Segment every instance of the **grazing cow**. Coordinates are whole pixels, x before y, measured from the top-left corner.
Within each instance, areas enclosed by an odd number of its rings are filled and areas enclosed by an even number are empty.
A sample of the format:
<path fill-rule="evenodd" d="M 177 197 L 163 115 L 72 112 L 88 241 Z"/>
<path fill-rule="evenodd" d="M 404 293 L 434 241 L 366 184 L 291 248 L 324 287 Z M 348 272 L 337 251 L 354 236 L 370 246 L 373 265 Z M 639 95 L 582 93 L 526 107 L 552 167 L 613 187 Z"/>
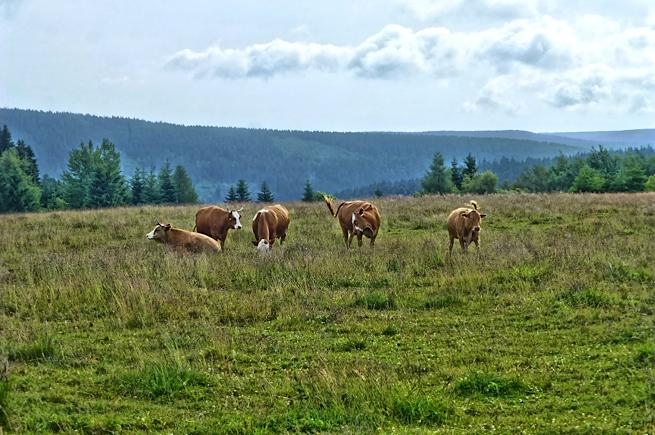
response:
<path fill-rule="evenodd" d="M 222 250 L 223 249 L 227 234 L 229 229 L 241 229 L 242 227 L 240 220 L 241 217 L 240 212 L 242 208 L 238 210 L 227 210 L 221 207 L 215 206 L 208 206 L 200 209 L 196 214 L 194 231 L 206 235 L 219 242 Z"/>
<path fill-rule="evenodd" d="M 480 248 L 479 241 L 479 234 L 481 227 L 482 218 L 486 217 L 486 214 L 481 214 L 479 206 L 476 201 L 470 201 L 473 209 L 464 207 L 453 210 L 450 214 L 447 220 L 447 225 L 450 239 L 449 250 L 449 255 L 452 251 L 454 239 L 459 239 L 462 251 L 466 252 L 471 242 L 475 243 L 478 253 Z"/>
<path fill-rule="evenodd" d="M 169 224 L 163 224 L 157 223 L 156 227 L 146 235 L 147 239 L 156 241 L 176 247 L 183 248 L 194 251 L 200 251 L 204 250 L 214 252 L 220 252 L 222 248 L 217 241 L 203 234 L 188 231 L 180 229 L 174 228 Z"/>
<path fill-rule="evenodd" d="M 290 222 L 289 213 L 287 209 L 281 205 L 275 205 L 266 207 L 258 211 L 252 221 L 252 227 L 256 240 L 252 242 L 257 248 L 257 252 L 267 252 L 271 250 L 276 238 L 279 238 L 281 244 L 285 241 L 287 230 Z"/>
<path fill-rule="evenodd" d="M 333 217 L 338 217 L 347 249 L 350 247 L 353 237 L 357 236 L 358 242 L 358 246 L 362 247 L 362 235 L 370 239 L 370 246 L 374 247 L 375 240 L 377 236 L 380 224 L 380 215 L 376 206 L 371 203 L 364 201 L 352 201 L 342 202 L 335 211 L 331 202 L 327 197 L 323 198 L 330 212 Z"/>

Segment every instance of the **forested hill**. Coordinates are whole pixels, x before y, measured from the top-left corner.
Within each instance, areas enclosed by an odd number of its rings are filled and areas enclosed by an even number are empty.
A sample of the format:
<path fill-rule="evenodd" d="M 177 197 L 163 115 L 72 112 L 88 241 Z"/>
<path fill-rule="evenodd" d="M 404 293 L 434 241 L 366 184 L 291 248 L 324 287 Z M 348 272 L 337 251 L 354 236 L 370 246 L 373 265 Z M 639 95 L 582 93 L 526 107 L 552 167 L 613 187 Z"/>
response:
<path fill-rule="evenodd" d="M 305 180 L 309 179 L 316 190 L 334 192 L 385 180 L 399 180 L 421 177 L 430 164 L 433 154 L 439 150 L 448 161 L 453 158 L 461 159 L 470 151 L 478 160 L 494 160 L 503 156 L 516 159 L 535 158 L 577 153 L 585 148 L 565 144 L 506 138 L 445 136 L 426 134 L 369 132 L 363 133 L 346 133 L 252 129 L 219 127 L 185 126 L 123 118 L 0 108 L 0 125 L 6 124 L 16 139 L 23 139 L 34 148 L 42 173 L 58 176 L 65 167 L 69 151 L 84 141 L 91 140 L 99 144 L 103 137 L 112 140 L 120 152 L 125 172 L 129 175 L 136 166 L 157 167 L 166 159 L 186 167 L 197 186 L 203 201 L 221 201 L 230 185 L 241 177 L 250 183 L 252 191 L 263 181 L 267 181 L 277 199 L 296 199 L 301 197 Z"/>

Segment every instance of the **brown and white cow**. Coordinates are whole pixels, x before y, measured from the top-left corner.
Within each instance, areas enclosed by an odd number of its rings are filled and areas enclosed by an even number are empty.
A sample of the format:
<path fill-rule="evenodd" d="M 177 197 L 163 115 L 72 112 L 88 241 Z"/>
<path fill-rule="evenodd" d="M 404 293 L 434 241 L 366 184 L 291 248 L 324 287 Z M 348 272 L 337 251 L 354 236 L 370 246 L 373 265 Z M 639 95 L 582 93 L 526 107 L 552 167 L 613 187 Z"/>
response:
<path fill-rule="evenodd" d="M 195 224 L 194 231 L 206 235 L 219 242 L 222 250 L 223 249 L 227 234 L 229 229 L 241 229 L 242 227 L 240 220 L 241 218 L 240 212 L 242 208 L 238 210 L 227 210 L 221 207 L 215 206 L 206 206 L 197 211 L 195 219 Z"/>
<path fill-rule="evenodd" d="M 333 217 L 338 217 L 342 231 L 346 247 L 350 247 L 353 237 L 357 236 L 358 242 L 358 246 L 362 247 L 362 235 L 370 239 L 370 246 L 373 247 L 377 236 L 381 220 L 379 212 L 376 206 L 369 202 L 365 201 L 352 201 L 342 202 L 335 211 L 331 202 L 327 197 L 323 198 L 330 212 Z"/>
<path fill-rule="evenodd" d="M 194 251 L 203 251 L 220 252 L 222 248 L 217 241 L 203 234 L 174 228 L 169 224 L 163 224 L 157 223 L 156 227 L 146 235 L 147 239 L 157 241 L 175 247 L 182 248 Z"/>
<path fill-rule="evenodd" d="M 288 209 L 279 204 L 275 205 L 265 207 L 258 211 L 252 221 L 252 227 L 256 240 L 252 242 L 256 247 L 258 252 L 267 252 L 271 250 L 276 238 L 279 238 L 281 245 L 285 240 L 290 221 Z"/>
<path fill-rule="evenodd" d="M 470 201 L 473 209 L 465 207 L 458 208 L 452 211 L 448 217 L 447 224 L 450 239 L 449 248 L 449 254 L 452 253 L 453 244 L 455 239 L 459 239 L 462 251 L 466 252 L 469 245 L 473 242 L 476 246 L 478 253 L 480 248 L 479 239 L 479 233 L 481 229 L 482 218 L 486 217 L 486 214 L 481 214 L 479 206 L 476 201 Z"/>

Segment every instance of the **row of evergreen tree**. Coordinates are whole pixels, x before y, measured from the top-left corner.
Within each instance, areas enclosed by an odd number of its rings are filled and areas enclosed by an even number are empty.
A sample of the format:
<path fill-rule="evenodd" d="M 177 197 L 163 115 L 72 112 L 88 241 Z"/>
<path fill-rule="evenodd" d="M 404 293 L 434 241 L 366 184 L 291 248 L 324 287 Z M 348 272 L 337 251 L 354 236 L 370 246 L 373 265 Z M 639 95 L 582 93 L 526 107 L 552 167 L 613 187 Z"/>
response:
<path fill-rule="evenodd" d="M 156 175 L 153 167 L 148 173 L 143 168 L 137 168 L 129 181 L 120 171 L 120 155 L 113 143 L 105 139 L 97 148 L 91 141 L 81 144 L 79 148 L 70 151 L 67 167 L 59 180 L 45 175 L 40 179 L 38 165 L 32 148 L 20 139 L 14 144 L 10 131 L 5 124 L 0 132 L 0 212 L 5 212 L 65 209 L 100 208 L 126 205 L 151 204 L 171 204 L 194 203 L 198 202 L 198 196 L 191 180 L 185 168 L 178 164 L 173 170 L 167 161 Z"/>
<path fill-rule="evenodd" d="M 442 194 L 456 192 L 463 192 L 481 194 L 496 193 L 498 182 L 498 177 L 493 172 L 489 171 L 480 172 L 477 163 L 476 158 L 470 153 L 466 156 L 461 167 L 456 159 L 451 160 L 451 165 L 449 169 L 445 167 L 443 155 L 439 151 L 434 155 L 432 163 L 426 175 L 421 181 L 422 193 Z"/>

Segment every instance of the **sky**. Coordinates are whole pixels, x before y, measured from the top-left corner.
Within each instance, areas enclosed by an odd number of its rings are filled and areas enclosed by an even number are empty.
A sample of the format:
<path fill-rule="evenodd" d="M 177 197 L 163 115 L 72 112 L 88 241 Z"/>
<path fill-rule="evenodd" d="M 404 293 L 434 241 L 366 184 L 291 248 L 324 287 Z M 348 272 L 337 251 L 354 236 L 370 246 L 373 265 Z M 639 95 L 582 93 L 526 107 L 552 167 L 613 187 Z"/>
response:
<path fill-rule="evenodd" d="M 0 0 L 0 106 L 130 117 L 187 124 L 335 131 L 395 131 L 520 129 L 540 132 L 655 128 L 655 0 L 318 0 L 308 1 L 126 0 L 104 1 L 70 0 Z"/>

